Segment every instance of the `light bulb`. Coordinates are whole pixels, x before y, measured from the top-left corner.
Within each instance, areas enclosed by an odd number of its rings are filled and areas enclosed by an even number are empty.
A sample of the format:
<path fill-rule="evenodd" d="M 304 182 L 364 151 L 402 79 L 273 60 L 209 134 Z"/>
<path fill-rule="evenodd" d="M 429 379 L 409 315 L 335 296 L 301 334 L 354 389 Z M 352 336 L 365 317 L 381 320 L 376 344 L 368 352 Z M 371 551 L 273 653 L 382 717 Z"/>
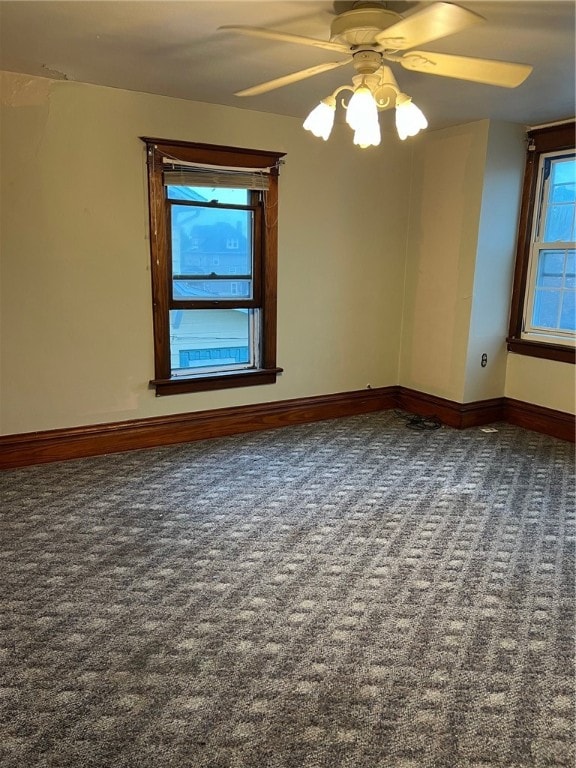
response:
<path fill-rule="evenodd" d="M 354 135 L 353 143 L 360 146 L 360 148 L 366 148 L 370 146 L 378 146 L 381 141 L 380 127 L 377 116 L 374 120 L 364 122 L 364 123 L 356 128 Z"/>
<path fill-rule="evenodd" d="M 361 125 L 378 120 L 377 106 L 373 96 L 369 88 L 362 84 L 356 89 L 349 102 L 346 113 L 346 121 L 353 130 L 357 130 Z"/>
<path fill-rule="evenodd" d="M 312 134 L 325 140 L 329 138 L 334 122 L 336 107 L 336 101 L 334 97 L 328 97 L 320 102 L 310 113 L 303 124 L 303 128 L 311 132 Z"/>
<path fill-rule="evenodd" d="M 396 103 L 396 127 L 400 139 L 404 140 L 409 136 L 414 136 L 421 130 L 427 127 L 428 123 L 422 111 L 412 102 L 410 98 L 404 94 L 399 94 Z"/>

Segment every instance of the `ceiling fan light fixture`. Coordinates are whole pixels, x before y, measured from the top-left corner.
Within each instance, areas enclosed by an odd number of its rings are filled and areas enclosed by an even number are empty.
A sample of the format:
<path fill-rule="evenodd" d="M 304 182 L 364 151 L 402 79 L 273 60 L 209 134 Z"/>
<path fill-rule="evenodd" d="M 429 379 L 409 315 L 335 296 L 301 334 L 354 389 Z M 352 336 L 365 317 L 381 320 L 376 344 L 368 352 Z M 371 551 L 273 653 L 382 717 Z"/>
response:
<path fill-rule="evenodd" d="M 416 135 L 421 130 L 427 128 L 428 124 L 427 120 L 422 111 L 412 101 L 410 97 L 405 94 L 401 93 L 397 95 L 396 104 L 396 112 L 395 117 L 397 132 L 400 139 L 404 141 L 407 137 Z"/>
<path fill-rule="evenodd" d="M 396 128 L 401 141 L 429 126 L 425 116 L 406 94 L 402 93 L 387 62 L 398 65 L 410 71 L 514 89 L 522 84 L 532 71 L 532 66 L 526 64 L 417 50 L 418 46 L 453 35 L 486 21 L 483 17 L 451 1 L 433 0 L 423 3 L 421 8 L 407 15 L 388 10 L 385 0 L 360 0 L 344 5 L 353 7 L 336 14 L 331 25 L 329 40 L 245 25 L 227 25 L 219 28 L 255 37 L 319 48 L 346 55 L 345 59 L 318 64 L 237 92 L 236 96 L 256 96 L 351 63 L 356 73 L 352 78 L 352 85 L 343 85 L 311 112 L 303 127 L 324 140 L 328 139 L 334 122 L 336 106 L 335 98 L 343 89 L 353 92 L 349 105 L 341 104 L 346 110 L 346 121 L 355 133 L 354 142 L 362 147 L 379 143 L 378 112 L 396 107 Z"/>
<path fill-rule="evenodd" d="M 336 108 L 336 99 L 332 95 L 321 101 L 309 114 L 303 124 L 303 128 L 309 131 L 315 136 L 321 138 L 326 141 L 329 137 L 333 127 Z"/>

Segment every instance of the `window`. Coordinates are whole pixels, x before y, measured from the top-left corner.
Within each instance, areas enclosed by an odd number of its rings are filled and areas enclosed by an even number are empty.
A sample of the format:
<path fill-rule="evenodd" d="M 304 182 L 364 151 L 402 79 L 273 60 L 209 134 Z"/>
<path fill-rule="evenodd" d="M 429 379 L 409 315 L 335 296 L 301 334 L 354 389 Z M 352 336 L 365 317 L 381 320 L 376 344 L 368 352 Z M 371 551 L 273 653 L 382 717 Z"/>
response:
<path fill-rule="evenodd" d="M 524 183 L 508 347 L 512 352 L 574 363 L 576 334 L 576 264 L 576 162 L 574 122 L 533 130 L 528 133 L 529 146 Z"/>
<path fill-rule="evenodd" d="M 276 308 L 278 169 L 282 154 L 144 138 L 147 147 L 150 217 L 153 308 L 155 351 L 155 376 L 152 381 L 159 395 L 223 388 L 273 383 L 281 369 L 276 366 Z"/>

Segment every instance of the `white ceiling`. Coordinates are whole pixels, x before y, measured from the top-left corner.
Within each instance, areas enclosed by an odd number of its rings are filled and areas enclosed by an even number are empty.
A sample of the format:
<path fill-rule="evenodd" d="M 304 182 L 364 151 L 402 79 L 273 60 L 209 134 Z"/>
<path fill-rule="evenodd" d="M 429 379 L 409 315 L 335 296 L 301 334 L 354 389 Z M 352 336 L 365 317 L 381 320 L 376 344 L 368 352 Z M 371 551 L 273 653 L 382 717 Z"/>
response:
<path fill-rule="evenodd" d="M 233 92 L 322 62 L 338 60 L 339 54 L 310 47 L 246 37 L 218 31 L 220 24 L 241 24 L 265 27 L 328 40 L 330 21 L 335 12 L 350 8 L 352 3 L 315 0 L 267 1 L 181 0 L 65 0 L 0 0 L 0 69 L 53 78 L 85 82 L 304 118 L 314 105 L 355 74 L 351 66 L 334 70 L 256 97 L 235 97 Z M 400 86 L 422 108 L 434 128 L 486 118 L 536 125 L 575 116 L 575 1 L 511 0 L 471 0 L 457 3 L 484 16 L 487 22 L 422 47 L 428 50 L 533 64 L 534 70 L 526 82 L 513 90 L 394 69 Z M 387 7 L 408 14 L 423 5 L 415 2 L 389 2 Z"/>

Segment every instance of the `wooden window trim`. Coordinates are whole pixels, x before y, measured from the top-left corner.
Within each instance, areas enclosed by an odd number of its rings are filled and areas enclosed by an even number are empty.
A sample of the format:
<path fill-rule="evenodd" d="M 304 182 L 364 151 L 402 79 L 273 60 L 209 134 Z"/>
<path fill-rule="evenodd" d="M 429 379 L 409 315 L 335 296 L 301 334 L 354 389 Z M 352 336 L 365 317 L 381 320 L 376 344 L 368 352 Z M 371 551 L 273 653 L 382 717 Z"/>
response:
<path fill-rule="evenodd" d="M 173 377 L 169 379 L 155 379 L 151 382 L 155 387 L 158 395 L 165 395 L 233 388 L 255 385 L 275 384 L 277 374 L 282 372 L 283 368 L 263 368 L 250 370 L 228 371 L 216 374 L 209 374 L 199 375 L 193 378 L 179 377 Z"/>
<path fill-rule="evenodd" d="M 277 305 L 277 271 L 278 166 L 285 153 L 141 137 L 147 148 L 151 257 L 155 376 L 150 383 L 155 389 L 158 396 L 274 383 L 281 370 L 276 363 Z M 198 374 L 192 377 L 171 376 L 169 314 L 172 292 L 169 270 L 170 262 L 168 220 L 168 207 L 165 201 L 162 173 L 162 162 L 164 156 L 174 156 L 183 161 L 242 168 L 270 168 L 270 185 L 264 197 L 264 225 L 256 230 L 260 232 L 264 229 L 264 255 L 260 262 L 254 264 L 254 270 L 259 269 L 261 292 L 259 306 L 263 316 L 261 336 L 261 368 L 227 371 L 216 374 Z M 218 306 L 225 307 L 227 303 L 224 299 Z M 180 309 L 187 302 L 178 302 Z M 251 300 L 246 306 L 255 306 Z"/>
<path fill-rule="evenodd" d="M 576 121 L 573 121 L 530 131 L 527 136 L 529 142 L 522 191 L 522 197 L 511 307 L 509 332 L 507 340 L 507 349 L 513 353 L 574 364 L 576 360 L 576 351 L 574 347 L 552 342 L 531 340 L 522 337 L 522 326 L 527 284 L 532 231 L 534 219 L 540 156 L 544 153 L 574 149 Z"/>

